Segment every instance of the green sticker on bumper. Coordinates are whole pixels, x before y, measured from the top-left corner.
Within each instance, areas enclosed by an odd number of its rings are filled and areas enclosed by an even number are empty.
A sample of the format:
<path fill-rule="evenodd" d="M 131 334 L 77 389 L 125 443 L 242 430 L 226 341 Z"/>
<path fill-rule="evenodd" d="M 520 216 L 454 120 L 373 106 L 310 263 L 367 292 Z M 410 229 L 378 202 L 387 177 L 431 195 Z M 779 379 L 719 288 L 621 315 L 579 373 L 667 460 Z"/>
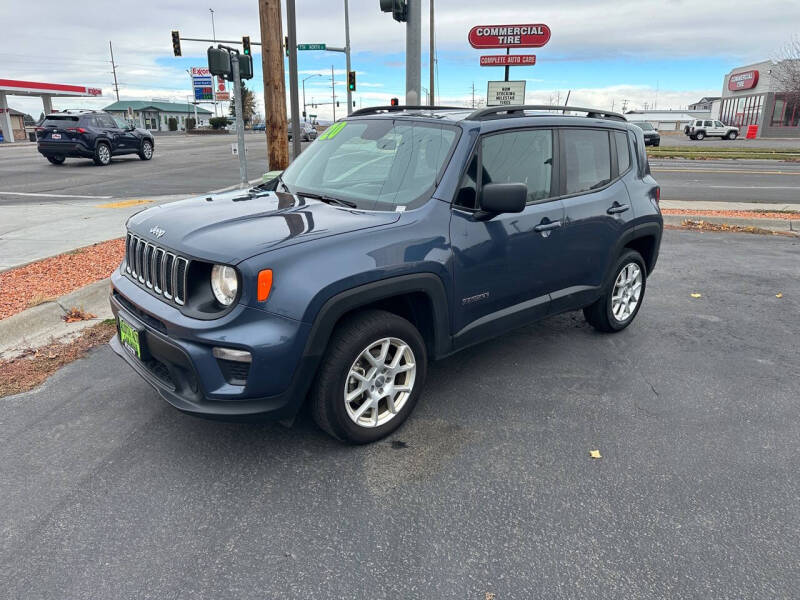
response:
<path fill-rule="evenodd" d="M 141 359 L 141 351 L 138 331 L 122 319 L 120 317 L 119 322 L 120 341 L 140 359 Z"/>
<path fill-rule="evenodd" d="M 348 122 L 344 121 L 335 124 L 328 128 L 328 129 L 318 138 L 322 140 L 331 139 L 337 135 L 343 130 L 347 123 Z"/>

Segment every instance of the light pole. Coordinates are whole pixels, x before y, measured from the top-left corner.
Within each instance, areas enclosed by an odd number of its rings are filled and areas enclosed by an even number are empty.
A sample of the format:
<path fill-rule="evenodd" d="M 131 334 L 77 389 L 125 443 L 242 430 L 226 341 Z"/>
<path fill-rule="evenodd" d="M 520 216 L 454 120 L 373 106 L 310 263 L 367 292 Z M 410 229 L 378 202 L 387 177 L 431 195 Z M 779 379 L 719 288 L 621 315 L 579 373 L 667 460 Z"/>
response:
<path fill-rule="evenodd" d="M 214 18 L 214 11 L 211 7 L 209 9 L 211 15 L 212 31 L 212 38 L 215 45 L 216 43 L 215 27 Z M 214 109 L 215 116 L 218 116 L 216 96 L 216 89 L 212 89 L 212 94 Z M 212 76 L 212 88 L 216 88 L 215 82 Z"/>
<path fill-rule="evenodd" d="M 313 77 L 322 76 L 321 74 L 317 73 L 318 74 L 313 74 L 307 77 L 302 80 L 303 100 L 303 107 L 304 121 L 307 122 L 307 114 L 305 94 L 305 81 Z"/>
<path fill-rule="evenodd" d="M 194 109 L 195 127 L 199 126 L 197 111 L 197 100 L 198 99 L 194 98 Z M 189 74 L 193 93 L 194 93 L 194 83 L 193 78 L 189 69 L 186 69 L 187 74 Z"/>

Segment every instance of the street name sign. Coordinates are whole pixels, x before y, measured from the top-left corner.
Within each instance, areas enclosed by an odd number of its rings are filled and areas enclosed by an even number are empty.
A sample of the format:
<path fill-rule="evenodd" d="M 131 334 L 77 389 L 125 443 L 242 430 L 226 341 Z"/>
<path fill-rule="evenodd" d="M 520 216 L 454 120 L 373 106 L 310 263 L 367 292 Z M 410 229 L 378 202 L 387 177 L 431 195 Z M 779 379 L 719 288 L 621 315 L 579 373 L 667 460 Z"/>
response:
<path fill-rule="evenodd" d="M 531 66 L 536 64 L 536 55 L 484 55 L 480 57 L 480 66 Z"/>
<path fill-rule="evenodd" d="M 526 81 L 488 81 L 487 106 L 498 106 L 524 104 Z"/>
<path fill-rule="evenodd" d="M 301 51 L 310 50 L 326 50 L 326 43 L 318 43 L 316 44 L 298 44 L 297 49 Z"/>
<path fill-rule="evenodd" d="M 511 48 L 542 47 L 550 40 L 551 32 L 548 26 L 544 24 L 527 24 L 523 25 L 479 25 L 472 28 L 468 35 L 469 43 L 476 49 L 490 48 Z"/>

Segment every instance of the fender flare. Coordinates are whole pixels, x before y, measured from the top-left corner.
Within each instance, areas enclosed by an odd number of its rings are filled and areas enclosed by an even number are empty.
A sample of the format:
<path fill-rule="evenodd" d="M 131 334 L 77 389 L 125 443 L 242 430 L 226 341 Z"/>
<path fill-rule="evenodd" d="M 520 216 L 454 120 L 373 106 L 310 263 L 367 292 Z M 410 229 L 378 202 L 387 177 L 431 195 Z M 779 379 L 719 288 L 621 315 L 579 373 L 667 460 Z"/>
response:
<path fill-rule="evenodd" d="M 418 273 L 398 276 L 380 280 L 355 287 L 336 294 L 327 300 L 319 310 L 311 328 L 303 356 L 309 358 L 321 359 L 325 351 L 334 328 L 343 315 L 355 309 L 382 300 L 411 293 L 421 292 L 427 296 L 430 301 L 433 312 L 434 356 L 440 356 L 447 353 L 451 345 L 451 338 L 449 328 L 449 307 L 444 285 L 440 277 L 432 273 Z"/>
<path fill-rule="evenodd" d="M 625 231 L 616 242 L 613 253 L 608 263 L 602 285 L 605 287 L 613 275 L 612 270 L 617 259 L 621 254 L 624 247 L 631 242 L 637 239 L 647 237 L 655 237 L 656 245 L 651 264 L 647 264 L 648 276 L 652 271 L 655 266 L 657 260 L 663 228 L 662 225 L 656 222 L 649 222 L 637 225 Z"/>

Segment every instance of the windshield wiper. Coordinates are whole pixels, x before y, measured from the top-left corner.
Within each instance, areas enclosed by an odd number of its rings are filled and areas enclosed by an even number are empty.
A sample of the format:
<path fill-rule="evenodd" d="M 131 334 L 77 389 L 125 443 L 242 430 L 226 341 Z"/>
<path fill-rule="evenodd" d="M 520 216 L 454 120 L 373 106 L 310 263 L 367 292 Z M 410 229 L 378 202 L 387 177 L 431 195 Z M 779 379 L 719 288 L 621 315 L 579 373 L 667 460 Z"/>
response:
<path fill-rule="evenodd" d="M 351 208 L 356 208 L 357 204 L 351 201 L 333 197 L 324 195 L 317 194 L 309 192 L 297 192 L 297 194 L 306 197 L 318 200 L 330 204 L 334 204 Z"/>

